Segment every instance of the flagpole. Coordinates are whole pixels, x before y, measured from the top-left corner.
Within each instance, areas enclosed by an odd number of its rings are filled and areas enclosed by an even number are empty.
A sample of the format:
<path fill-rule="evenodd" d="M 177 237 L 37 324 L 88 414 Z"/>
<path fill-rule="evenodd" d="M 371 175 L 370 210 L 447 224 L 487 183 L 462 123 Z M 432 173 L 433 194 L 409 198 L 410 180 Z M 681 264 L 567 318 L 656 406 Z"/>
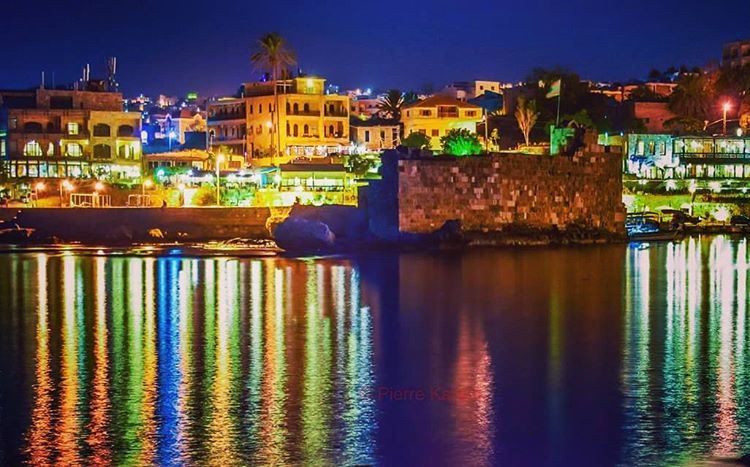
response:
<path fill-rule="evenodd" d="M 556 122 L 556 128 L 559 127 L 560 119 L 560 104 L 561 100 L 562 84 L 562 80 L 560 80 L 560 85 L 558 93 L 557 111 Z"/>

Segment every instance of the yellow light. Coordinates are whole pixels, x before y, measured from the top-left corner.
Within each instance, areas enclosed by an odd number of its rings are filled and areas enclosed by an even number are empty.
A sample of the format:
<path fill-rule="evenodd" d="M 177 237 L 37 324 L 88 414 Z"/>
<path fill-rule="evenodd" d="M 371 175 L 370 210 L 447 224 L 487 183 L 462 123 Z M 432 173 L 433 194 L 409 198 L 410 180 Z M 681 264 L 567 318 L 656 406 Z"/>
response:
<path fill-rule="evenodd" d="M 727 111 L 731 110 L 731 103 L 729 102 L 725 102 L 723 105 L 723 111 L 725 112 L 729 112 Z"/>
<path fill-rule="evenodd" d="M 217 162 L 220 163 L 224 162 L 225 158 L 224 155 L 220 154 L 219 154 L 217 158 Z"/>
<path fill-rule="evenodd" d="M 96 191 L 101 191 L 105 188 L 104 184 L 100 182 L 96 182 L 95 186 L 94 187 Z"/>
<path fill-rule="evenodd" d="M 45 184 L 41 182 L 37 182 L 35 186 L 36 191 L 43 191 L 45 188 Z"/>
<path fill-rule="evenodd" d="M 266 122 L 266 126 L 269 128 L 272 128 L 273 124 L 270 120 Z"/>
<path fill-rule="evenodd" d="M 153 183 L 151 179 L 146 179 L 143 183 L 144 187 L 149 188 L 153 186 Z"/>
<path fill-rule="evenodd" d="M 74 187 L 72 183 L 67 180 L 64 180 L 62 183 L 63 190 L 64 189 L 68 191 L 73 191 L 74 189 Z"/>

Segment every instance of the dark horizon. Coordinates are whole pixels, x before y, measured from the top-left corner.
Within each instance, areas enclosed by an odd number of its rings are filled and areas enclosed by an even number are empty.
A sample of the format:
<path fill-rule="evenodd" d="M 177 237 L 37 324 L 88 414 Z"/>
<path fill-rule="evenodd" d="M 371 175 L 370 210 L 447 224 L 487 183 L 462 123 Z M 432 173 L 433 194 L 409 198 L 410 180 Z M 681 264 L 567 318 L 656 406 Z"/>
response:
<path fill-rule="evenodd" d="M 523 4 L 478 0 L 472 10 L 455 11 L 455 2 L 437 0 L 416 5 L 388 0 L 376 3 L 363 3 L 303 0 L 283 10 L 268 4 L 248 6 L 241 1 L 230 0 L 206 11 L 205 3 L 188 0 L 178 9 L 152 1 L 147 7 L 123 9 L 111 4 L 91 4 L 79 11 L 55 2 L 16 3 L 6 9 L 5 23 L 12 46 L 5 49 L 5 70 L 0 73 L 0 88 L 30 88 L 38 85 L 45 70 L 49 86 L 53 71 L 58 85 L 74 82 L 87 62 L 91 65 L 91 78 L 104 77 L 106 56 L 118 57 L 118 79 L 124 96 L 168 94 L 177 96 L 193 90 L 202 95 L 228 95 L 255 76 L 249 58 L 258 37 L 274 29 L 287 38 L 304 72 L 320 75 L 345 89 L 358 87 L 420 89 L 429 84 L 438 89 L 451 81 L 485 79 L 513 82 L 521 80 L 535 67 L 563 66 L 590 80 L 619 82 L 645 78 L 651 68 L 665 69 L 671 66 L 703 66 L 720 61 L 723 43 L 750 37 L 746 22 L 750 15 L 750 1 L 726 0 L 719 12 L 716 6 L 697 0 L 652 2 L 633 0 L 626 10 L 615 12 L 592 0 L 577 0 L 562 8 L 557 2 L 540 1 Z"/>

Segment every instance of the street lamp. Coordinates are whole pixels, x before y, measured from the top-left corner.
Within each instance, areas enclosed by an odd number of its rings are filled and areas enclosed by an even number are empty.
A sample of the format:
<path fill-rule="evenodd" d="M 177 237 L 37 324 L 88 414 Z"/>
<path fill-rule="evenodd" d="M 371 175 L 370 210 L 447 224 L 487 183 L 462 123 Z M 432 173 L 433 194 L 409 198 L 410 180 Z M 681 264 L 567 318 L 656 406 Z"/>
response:
<path fill-rule="evenodd" d="M 145 179 L 142 184 L 142 195 L 145 199 L 145 196 L 146 188 L 151 188 L 153 185 L 153 183 L 151 179 Z"/>
<path fill-rule="evenodd" d="M 219 206 L 221 205 L 220 200 L 220 166 L 224 159 L 223 155 L 219 154 L 218 156 L 217 154 L 216 165 L 216 205 Z"/>
<path fill-rule="evenodd" d="M 728 101 L 724 103 L 722 107 L 723 111 L 723 134 L 726 135 L 727 133 L 727 113 L 731 110 L 732 104 Z"/>
<path fill-rule="evenodd" d="M 60 187 L 60 207 L 64 207 L 64 198 L 63 191 L 72 192 L 74 188 L 73 184 L 67 180 L 65 180 L 61 182 Z"/>
<path fill-rule="evenodd" d="M 39 193 L 45 190 L 45 186 L 43 182 L 37 182 L 34 186 L 34 194 L 35 202 L 38 203 L 39 199 Z"/>

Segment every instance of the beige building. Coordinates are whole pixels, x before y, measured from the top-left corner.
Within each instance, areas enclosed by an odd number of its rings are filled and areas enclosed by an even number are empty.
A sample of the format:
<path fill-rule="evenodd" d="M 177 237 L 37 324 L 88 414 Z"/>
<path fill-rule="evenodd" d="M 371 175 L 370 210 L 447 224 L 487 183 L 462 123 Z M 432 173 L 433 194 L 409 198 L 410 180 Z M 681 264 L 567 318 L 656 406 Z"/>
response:
<path fill-rule="evenodd" d="M 397 120 L 389 120 L 376 117 L 373 117 L 368 119 L 352 118 L 350 122 L 351 141 L 359 151 L 374 152 L 394 148 L 400 144 L 399 129 L 399 124 Z"/>
<path fill-rule="evenodd" d="M 4 109 L 7 122 L 0 122 L 0 126 L 8 128 L 2 145 L 3 171 L 13 178 L 63 178 L 94 177 L 114 180 L 123 179 L 134 179 L 140 177 L 142 165 L 142 151 L 140 139 L 141 114 L 123 111 L 123 99 L 120 93 L 100 91 L 52 90 L 42 88 L 29 91 L 0 91 L 0 108 Z"/>
<path fill-rule="evenodd" d="M 269 82 L 245 83 L 244 96 L 237 99 L 220 100 L 209 104 L 209 128 L 213 133 L 212 146 L 224 144 L 239 151 L 243 143 L 248 162 L 254 166 L 276 165 L 289 162 L 298 158 L 312 159 L 346 151 L 349 145 L 349 100 L 347 96 L 325 94 L 325 79 L 313 77 L 299 77 L 291 79 Z M 280 133 L 277 133 L 275 112 L 274 85 L 278 88 L 279 118 Z M 280 157 L 276 157 L 276 146 L 281 148 Z"/>
<path fill-rule="evenodd" d="M 744 66 L 745 65 L 750 64 L 750 39 L 732 42 L 723 45 L 722 64 L 734 67 Z"/>
<path fill-rule="evenodd" d="M 463 129 L 476 133 L 477 123 L 482 120 L 482 109 L 478 106 L 467 103 L 445 95 L 436 95 L 403 107 L 401 114 L 401 121 L 404 127 L 404 139 L 414 132 L 420 132 L 430 137 L 431 149 L 436 150 L 441 149 L 440 138 L 446 135 L 450 130 Z"/>
<path fill-rule="evenodd" d="M 496 81 L 478 80 L 468 81 L 455 82 L 445 87 L 443 93 L 462 101 L 479 97 L 487 91 L 498 93 L 502 93 L 502 87 L 500 82 Z"/>

